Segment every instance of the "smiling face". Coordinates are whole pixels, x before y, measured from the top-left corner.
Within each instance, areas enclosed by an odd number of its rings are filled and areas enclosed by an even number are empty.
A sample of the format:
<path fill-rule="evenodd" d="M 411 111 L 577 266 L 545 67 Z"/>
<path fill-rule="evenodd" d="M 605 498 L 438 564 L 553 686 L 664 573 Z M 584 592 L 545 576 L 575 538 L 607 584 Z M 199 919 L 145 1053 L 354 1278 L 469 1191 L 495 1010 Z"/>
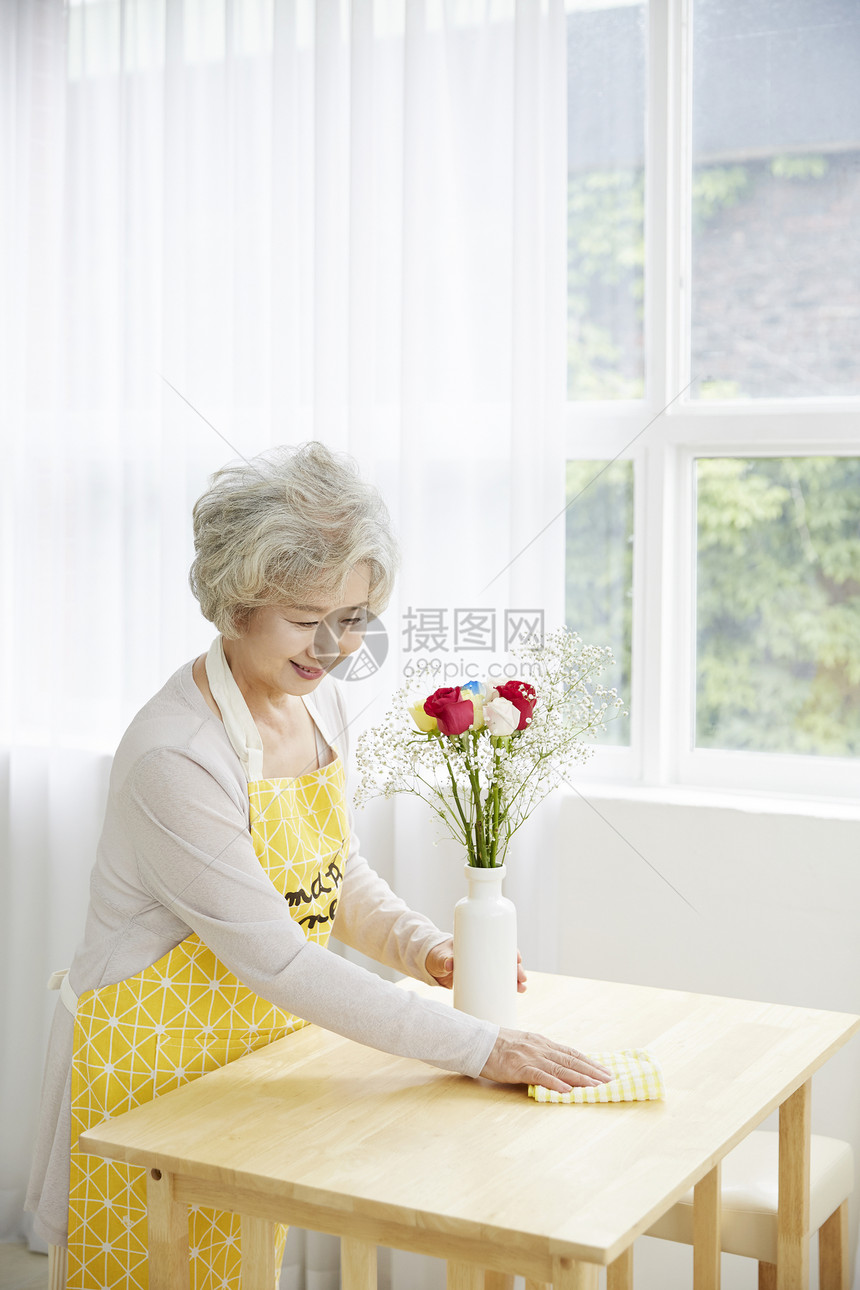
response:
<path fill-rule="evenodd" d="M 246 633 L 239 640 L 225 641 L 225 653 L 230 667 L 241 687 L 243 680 L 254 688 L 276 693 L 303 696 L 314 690 L 323 677 L 343 659 L 360 647 L 366 631 L 369 570 L 360 563 L 351 571 L 338 604 L 328 597 L 305 591 L 301 604 L 282 604 L 257 608 L 250 613 Z"/>

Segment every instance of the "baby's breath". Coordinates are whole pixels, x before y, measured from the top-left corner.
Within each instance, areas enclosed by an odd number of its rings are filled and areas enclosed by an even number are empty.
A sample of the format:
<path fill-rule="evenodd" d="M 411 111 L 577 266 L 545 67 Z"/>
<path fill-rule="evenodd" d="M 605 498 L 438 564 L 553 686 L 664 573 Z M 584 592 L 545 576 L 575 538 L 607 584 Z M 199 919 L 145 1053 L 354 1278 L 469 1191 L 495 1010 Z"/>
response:
<path fill-rule="evenodd" d="M 490 868 L 503 864 L 510 840 L 539 803 L 563 781 L 573 766 L 593 755 L 593 740 L 609 721 L 623 715 L 623 702 L 614 690 L 605 690 L 595 679 L 614 662 L 610 648 L 585 645 L 577 634 L 561 628 L 540 639 L 531 637 L 511 651 L 536 691 L 536 705 L 526 728 L 509 735 L 491 735 L 486 726 L 455 736 L 419 732 L 409 713 L 409 707 L 426 696 L 405 685 L 394 694 L 393 704 L 380 723 L 360 736 L 355 757 L 361 777 L 355 799 L 359 806 L 378 796 L 389 798 L 400 792 L 410 792 L 426 801 L 456 839 L 464 844 L 471 865 Z"/>

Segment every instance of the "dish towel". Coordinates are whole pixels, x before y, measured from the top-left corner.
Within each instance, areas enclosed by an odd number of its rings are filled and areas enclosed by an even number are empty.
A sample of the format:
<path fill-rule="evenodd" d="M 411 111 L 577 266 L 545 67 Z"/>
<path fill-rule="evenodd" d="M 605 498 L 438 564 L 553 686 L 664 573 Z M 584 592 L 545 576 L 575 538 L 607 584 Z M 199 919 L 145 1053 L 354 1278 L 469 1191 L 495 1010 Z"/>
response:
<path fill-rule="evenodd" d="M 616 1052 L 598 1052 L 587 1054 L 588 1059 L 604 1066 L 613 1072 L 614 1078 L 606 1083 L 595 1086 L 575 1087 L 568 1092 L 562 1093 L 539 1086 L 529 1085 L 528 1095 L 539 1102 L 577 1104 L 587 1104 L 649 1100 L 664 1100 L 665 1088 L 661 1069 L 658 1063 L 646 1050 L 633 1049 Z"/>

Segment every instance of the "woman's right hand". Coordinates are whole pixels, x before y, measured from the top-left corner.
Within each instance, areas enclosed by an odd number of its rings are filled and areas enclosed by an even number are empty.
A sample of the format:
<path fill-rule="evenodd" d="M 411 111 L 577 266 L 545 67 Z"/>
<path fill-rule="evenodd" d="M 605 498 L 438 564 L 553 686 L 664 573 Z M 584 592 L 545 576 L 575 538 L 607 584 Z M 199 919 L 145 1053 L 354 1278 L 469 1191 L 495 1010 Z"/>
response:
<path fill-rule="evenodd" d="M 568 1092 L 574 1086 L 596 1086 L 613 1078 L 612 1072 L 603 1066 L 593 1062 L 580 1052 L 539 1034 L 502 1028 L 481 1074 L 482 1077 L 504 1084 L 530 1084 L 561 1092 Z"/>

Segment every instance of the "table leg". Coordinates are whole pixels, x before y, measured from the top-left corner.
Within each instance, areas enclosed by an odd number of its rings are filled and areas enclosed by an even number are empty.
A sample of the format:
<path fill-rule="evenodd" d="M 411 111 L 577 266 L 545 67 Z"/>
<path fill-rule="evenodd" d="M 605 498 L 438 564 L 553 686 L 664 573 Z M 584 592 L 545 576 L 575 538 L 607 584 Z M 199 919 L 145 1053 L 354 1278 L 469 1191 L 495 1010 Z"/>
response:
<path fill-rule="evenodd" d="M 630 1246 L 615 1260 L 607 1266 L 607 1290 L 632 1290 L 633 1282 L 633 1246 Z M 575 1265 L 578 1270 L 577 1275 L 582 1279 L 579 1284 L 585 1289 L 591 1290 L 592 1284 L 597 1285 L 597 1268 L 593 1265 L 580 1263 Z M 526 1279 L 525 1290 L 552 1290 L 545 1283 Z M 562 1272 L 562 1276 L 570 1276 L 569 1270 L 565 1268 Z M 565 1290 L 568 1290 L 568 1283 L 564 1282 Z M 571 1287 L 576 1283 L 570 1282 Z"/>
<path fill-rule="evenodd" d="M 513 1290 L 514 1286 L 514 1275 L 491 1270 L 486 1270 L 484 1276 L 483 1290 Z"/>
<path fill-rule="evenodd" d="M 633 1284 L 633 1246 L 631 1245 L 607 1267 L 607 1290 L 632 1290 Z"/>
<path fill-rule="evenodd" d="M 49 1271 L 48 1284 L 48 1290 L 66 1290 L 68 1269 L 67 1248 L 52 1244 L 48 1246 L 49 1253 L 49 1260 L 48 1267 Z"/>
<path fill-rule="evenodd" d="M 479 1265 L 457 1263 L 450 1260 L 447 1265 L 447 1290 L 483 1290 L 484 1282 L 484 1271 Z"/>
<path fill-rule="evenodd" d="M 148 1260 L 150 1290 L 188 1290 L 190 1283 L 188 1232 L 188 1207 L 175 1200 L 173 1175 L 152 1168 L 147 1174 Z"/>
<path fill-rule="evenodd" d="M 594 1264 L 571 1259 L 557 1258 L 553 1262 L 553 1290 L 597 1290 L 598 1284 L 598 1266 Z"/>
<path fill-rule="evenodd" d="M 377 1248 L 374 1243 L 355 1238 L 341 1237 L 341 1282 L 342 1290 L 377 1290 Z"/>
<path fill-rule="evenodd" d="M 720 1165 L 718 1164 L 694 1187 L 693 1225 L 694 1271 L 693 1280 L 694 1290 L 719 1290 L 721 1266 L 721 1190 Z"/>
<path fill-rule="evenodd" d="M 777 1290 L 809 1290 L 809 1220 L 811 1089 L 811 1080 L 807 1082 L 781 1105 L 779 1113 L 779 1175 L 777 1241 Z"/>
<path fill-rule="evenodd" d="M 848 1222 L 848 1202 L 844 1201 L 819 1229 L 819 1290 L 850 1290 L 850 1277 L 851 1273 Z"/>
<path fill-rule="evenodd" d="M 271 1290 L 275 1287 L 279 1270 L 276 1266 L 275 1257 L 275 1234 L 276 1224 L 269 1220 L 241 1215 L 241 1276 L 243 1290 Z"/>

